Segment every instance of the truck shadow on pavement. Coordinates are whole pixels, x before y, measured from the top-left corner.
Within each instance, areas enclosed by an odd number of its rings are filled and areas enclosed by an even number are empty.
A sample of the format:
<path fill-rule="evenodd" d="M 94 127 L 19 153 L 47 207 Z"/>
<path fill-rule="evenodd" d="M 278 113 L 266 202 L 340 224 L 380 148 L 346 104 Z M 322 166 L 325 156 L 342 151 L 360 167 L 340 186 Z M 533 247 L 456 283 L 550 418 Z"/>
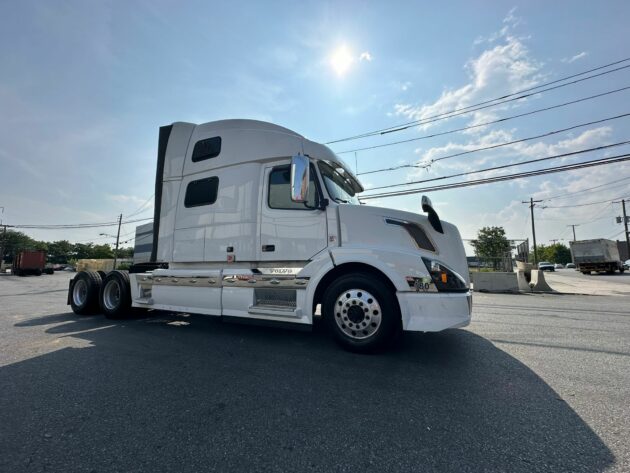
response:
<path fill-rule="evenodd" d="M 47 327 L 46 332 L 70 337 L 77 348 L 65 348 L 0 368 L 0 407 L 3 419 L 0 471 L 49 470 L 59 471 L 506 471 L 603 471 L 615 462 L 606 445 L 557 393 L 525 365 L 481 337 L 465 330 L 450 330 L 433 335 L 405 334 L 399 349 L 371 357 L 342 351 L 321 329 L 311 333 L 226 324 L 210 317 L 156 312 L 152 317 L 116 322 L 98 316 L 81 318 L 70 314 L 56 314 L 20 323 L 17 327 Z"/>

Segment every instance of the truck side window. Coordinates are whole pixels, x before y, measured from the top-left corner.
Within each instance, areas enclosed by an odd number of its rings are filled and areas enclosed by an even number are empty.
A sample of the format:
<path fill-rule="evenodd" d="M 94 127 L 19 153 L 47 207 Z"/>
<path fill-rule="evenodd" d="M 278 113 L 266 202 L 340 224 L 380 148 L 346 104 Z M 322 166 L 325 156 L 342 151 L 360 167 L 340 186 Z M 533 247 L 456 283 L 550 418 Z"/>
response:
<path fill-rule="evenodd" d="M 214 137 L 198 141 L 197 141 L 194 147 L 192 157 L 192 162 L 198 162 L 203 160 L 210 159 L 216 157 L 220 154 L 222 141 L 220 137 Z"/>
<path fill-rule="evenodd" d="M 273 168 L 269 176 L 269 185 L 268 204 L 271 209 L 312 210 L 317 206 L 317 182 L 315 178 L 315 169 L 311 165 L 310 174 L 308 200 L 304 203 L 292 202 L 290 195 L 290 165 L 284 165 Z"/>
<path fill-rule="evenodd" d="M 216 201 L 218 192 L 219 178 L 217 177 L 210 177 L 208 178 L 202 179 L 190 182 L 187 186 L 184 203 L 186 208 L 212 204 Z"/>

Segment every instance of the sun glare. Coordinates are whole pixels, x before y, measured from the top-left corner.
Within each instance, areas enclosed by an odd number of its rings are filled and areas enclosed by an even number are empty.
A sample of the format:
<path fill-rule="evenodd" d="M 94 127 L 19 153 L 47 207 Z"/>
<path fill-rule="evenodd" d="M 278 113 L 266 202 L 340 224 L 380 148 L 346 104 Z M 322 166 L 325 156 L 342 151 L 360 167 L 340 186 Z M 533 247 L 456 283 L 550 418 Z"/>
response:
<path fill-rule="evenodd" d="M 348 48 L 344 44 L 335 50 L 332 55 L 330 59 L 330 64 L 338 76 L 342 76 L 346 74 L 352 64 L 354 59 L 351 53 Z"/>

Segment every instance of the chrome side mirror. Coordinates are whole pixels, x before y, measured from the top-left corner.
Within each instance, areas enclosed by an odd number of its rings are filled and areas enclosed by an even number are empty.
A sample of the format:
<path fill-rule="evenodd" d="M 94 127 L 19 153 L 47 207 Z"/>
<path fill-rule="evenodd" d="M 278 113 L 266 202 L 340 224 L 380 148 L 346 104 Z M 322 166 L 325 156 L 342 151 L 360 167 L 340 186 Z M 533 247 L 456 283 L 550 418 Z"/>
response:
<path fill-rule="evenodd" d="M 301 155 L 292 156 L 290 178 L 291 201 L 301 203 L 306 202 L 308 198 L 310 175 L 309 159 L 305 156 Z"/>

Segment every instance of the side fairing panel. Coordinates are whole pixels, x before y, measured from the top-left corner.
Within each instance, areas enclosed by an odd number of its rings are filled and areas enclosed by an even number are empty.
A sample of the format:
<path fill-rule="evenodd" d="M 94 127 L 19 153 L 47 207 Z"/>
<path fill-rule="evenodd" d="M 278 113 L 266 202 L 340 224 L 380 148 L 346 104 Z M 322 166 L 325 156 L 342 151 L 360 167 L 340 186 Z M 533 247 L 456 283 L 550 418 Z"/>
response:
<path fill-rule="evenodd" d="M 184 162 L 192 133 L 196 125 L 189 123 L 177 122 L 172 125 L 172 130 L 170 135 L 165 158 L 163 178 L 165 180 L 176 177 L 181 177 L 183 172 Z"/>
<path fill-rule="evenodd" d="M 159 230 L 157 256 L 157 261 L 164 261 L 168 262 L 172 261 L 175 223 L 177 204 L 181 182 L 180 180 L 175 180 L 171 181 L 167 181 L 163 183 L 162 192 L 161 216 L 159 226 Z"/>

